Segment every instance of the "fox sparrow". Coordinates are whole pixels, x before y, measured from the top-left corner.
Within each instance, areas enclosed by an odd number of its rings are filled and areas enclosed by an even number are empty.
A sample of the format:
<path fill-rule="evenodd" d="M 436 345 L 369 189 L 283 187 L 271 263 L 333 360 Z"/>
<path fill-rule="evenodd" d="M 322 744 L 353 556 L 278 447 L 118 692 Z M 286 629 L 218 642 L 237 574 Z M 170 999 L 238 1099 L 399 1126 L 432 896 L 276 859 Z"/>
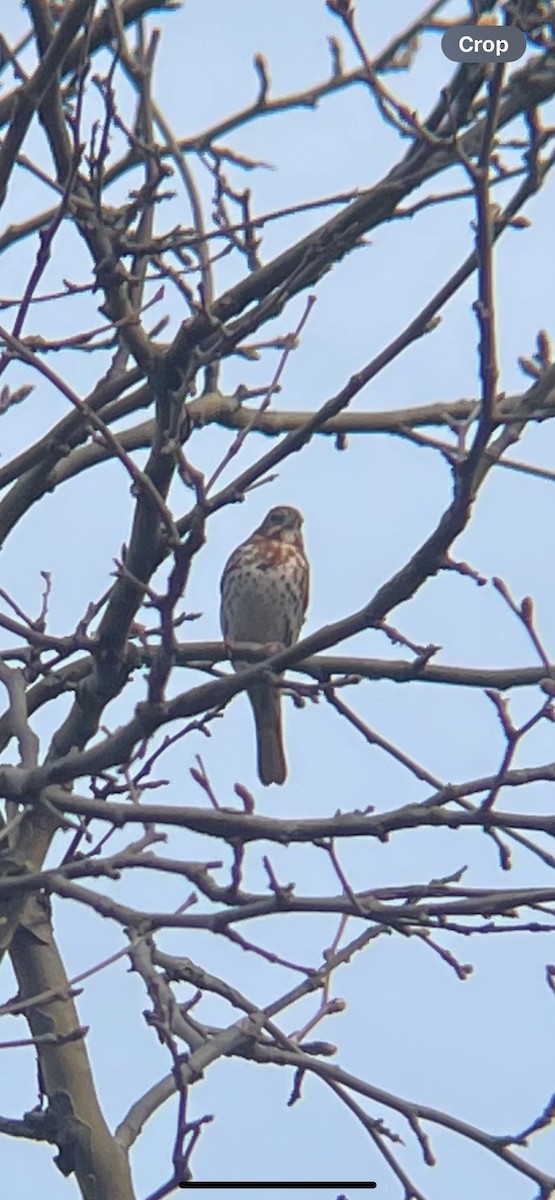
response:
<path fill-rule="evenodd" d="M 268 654 L 297 642 L 308 602 L 309 570 L 301 533 L 302 517 L 298 510 L 289 506 L 279 506 L 271 509 L 262 523 L 231 555 L 225 567 L 222 578 L 221 627 L 235 670 L 239 671 L 252 664 L 241 660 L 233 649 L 235 644 L 248 643 L 268 646 Z M 285 782 L 287 771 L 282 739 L 281 702 L 279 689 L 264 681 L 249 687 L 248 694 L 255 717 L 259 779 L 265 785 Z"/>

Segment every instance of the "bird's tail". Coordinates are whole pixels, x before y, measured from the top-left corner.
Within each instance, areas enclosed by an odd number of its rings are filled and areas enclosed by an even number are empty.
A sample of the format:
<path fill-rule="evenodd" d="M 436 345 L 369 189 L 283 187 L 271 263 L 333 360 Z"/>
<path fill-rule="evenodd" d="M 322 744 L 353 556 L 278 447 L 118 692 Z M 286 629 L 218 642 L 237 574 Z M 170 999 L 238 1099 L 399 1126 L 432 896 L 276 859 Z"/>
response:
<path fill-rule="evenodd" d="M 259 777 L 264 786 L 272 783 L 283 784 L 286 778 L 287 770 L 282 736 L 281 701 L 280 690 L 261 683 L 250 689 L 248 694 L 253 710 L 256 729 L 258 768 Z"/>

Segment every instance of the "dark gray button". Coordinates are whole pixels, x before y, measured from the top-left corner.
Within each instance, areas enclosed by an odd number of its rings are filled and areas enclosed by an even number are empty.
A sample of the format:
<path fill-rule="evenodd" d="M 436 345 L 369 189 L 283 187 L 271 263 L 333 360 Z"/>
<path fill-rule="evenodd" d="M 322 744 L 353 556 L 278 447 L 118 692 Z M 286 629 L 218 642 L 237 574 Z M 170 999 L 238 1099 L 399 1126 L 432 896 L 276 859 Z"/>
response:
<path fill-rule="evenodd" d="M 513 62 L 522 57 L 526 48 L 526 39 L 523 31 L 512 26 L 459 25 L 444 32 L 441 43 L 444 54 L 452 61 L 459 63 L 467 62 L 472 63 Z"/>

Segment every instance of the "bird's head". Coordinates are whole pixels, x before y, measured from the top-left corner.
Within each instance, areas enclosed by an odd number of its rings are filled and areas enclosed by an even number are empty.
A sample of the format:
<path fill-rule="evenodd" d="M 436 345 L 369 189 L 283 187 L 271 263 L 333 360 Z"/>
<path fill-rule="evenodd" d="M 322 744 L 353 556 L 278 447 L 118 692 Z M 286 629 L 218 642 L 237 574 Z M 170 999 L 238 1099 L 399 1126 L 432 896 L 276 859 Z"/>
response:
<path fill-rule="evenodd" d="M 266 538 L 292 543 L 302 544 L 300 531 L 303 523 L 303 517 L 295 507 L 283 505 L 272 508 L 268 513 L 262 523 L 256 531 L 256 535 Z"/>

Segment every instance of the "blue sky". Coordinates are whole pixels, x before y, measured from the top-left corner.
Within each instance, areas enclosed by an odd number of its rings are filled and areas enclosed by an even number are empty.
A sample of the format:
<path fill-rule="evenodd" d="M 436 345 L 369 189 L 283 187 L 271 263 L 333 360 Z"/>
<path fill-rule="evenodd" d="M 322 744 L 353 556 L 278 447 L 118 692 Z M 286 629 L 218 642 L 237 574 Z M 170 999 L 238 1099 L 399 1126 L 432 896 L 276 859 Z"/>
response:
<path fill-rule="evenodd" d="M 497 1134 L 516 1133 L 542 1111 L 554 1089 L 553 995 L 545 985 L 545 964 L 555 960 L 552 937 L 505 933 L 442 942 L 475 970 L 465 983 L 417 937 L 383 936 L 333 977 L 332 994 L 346 999 L 346 1012 L 330 1017 L 314 1034 L 337 1045 L 336 1062 L 379 1087 L 439 1108 Z M 210 518 L 207 544 L 195 564 L 183 609 L 201 615 L 186 631 L 194 641 L 218 639 L 219 576 L 228 554 L 276 502 L 303 509 L 313 589 L 306 633 L 361 607 L 428 535 L 451 498 L 450 472 L 438 454 L 390 436 L 360 435 L 342 452 L 326 437 L 281 464 L 277 480 Z M 323 279 L 299 348 L 289 358 L 276 406 L 301 411 L 317 409 L 406 325 L 473 248 L 471 200 L 435 206 L 379 229 Z M 194 1155 L 198 1180 L 377 1180 L 377 1200 L 394 1200 L 402 1192 L 361 1127 L 319 1079 L 306 1079 L 301 1103 L 288 1108 L 293 1072 L 227 1060 L 217 1062 L 191 1092 L 191 1115 L 215 1114 Z M 164 30 L 156 70 L 156 98 L 177 135 L 189 138 L 253 100 L 257 85 L 253 54 L 267 57 L 274 95 L 289 94 L 323 79 L 329 70 L 328 37 L 342 31 L 321 0 L 282 0 L 279 5 L 190 0 L 180 12 L 148 22 Z M 425 798 L 430 792 L 377 747 L 370 747 L 325 703 L 284 706 L 290 776 L 284 789 L 264 791 L 256 782 L 251 714 L 242 695 L 213 726 L 210 740 L 195 733 L 165 754 L 161 802 L 198 805 L 204 802 L 188 771 L 200 753 L 221 805 L 233 805 L 236 779 L 255 790 L 258 811 L 276 816 L 315 816 L 373 806 L 380 811 Z M 381 123 L 370 95 L 356 86 L 308 108 L 260 119 L 222 139 L 237 152 L 271 164 L 250 173 L 230 172 L 236 186 L 251 186 L 255 213 L 374 184 L 400 159 L 407 145 Z M 91 596 L 100 596 L 129 530 L 132 507 L 128 476 L 114 462 L 65 484 L 28 513 L 2 549 L 3 585 L 24 608 L 38 609 L 42 569 L 52 572 L 51 633 L 73 629 Z M 494 706 L 472 689 L 362 682 L 343 697 L 373 727 L 446 781 L 456 782 L 496 771 L 504 749 Z M 555 519 L 555 493 L 550 482 L 499 468 L 489 478 L 454 553 L 488 577 L 501 576 L 517 598 L 534 595 L 538 627 L 552 660 L 555 637 L 551 533 Z M 85 981 L 78 1004 L 101 1101 L 114 1128 L 137 1097 L 170 1069 L 169 1059 L 140 1014 L 148 1003 L 141 982 L 123 959 Z M 438 662 L 479 666 L 536 665 L 526 634 L 493 587 L 444 572 L 390 617 L 407 638 L 441 646 Z M 551 886 L 551 871 L 537 859 L 516 847 L 511 875 L 500 872 L 493 842 L 477 832 L 417 831 L 398 833 L 387 843 L 344 840 L 337 851 L 353 888 L 425 882 L 467 868 L 468 887 Z M 507 231 L 495 252 L 500 388 L 511 394 L 528 386 L 516 360 L 533 352 L 537 331 L 552 323 L 555 235 L 551 182 L 527 208 L 530 229 Z M 476 396 L 479 390 L 474 278 L 444 307 L 440 327 L 407 350 L 355 398 L 352 411 L 386 410 Z M 533 1185 L 463 1139 L 427 1125 L 439 1164 L 430 1171 L 402 1118 L 367 1101 L 366 1110 L 403 1136 L 399 1159 L 429 1200 L 533 1197 Z M 197 930 L 160 933 L 160 946 L 222 975 L 262 1006 L 298 982 L 299 976 Z M 122 932 L 80 905 L 54 901 L 55 930 L 72 977 L 123 947 Z M 300 894 L 335 894 L 338 885 L 324 853 L 312 847 L 253 846 L 246 852 L 248 888 L 266 888 L 260 854 L 268 853 L 280 882 L 295 881 Z M 248 937 L 299 963 L 315 966 L 337 930 L 337 917 L 305 915 L 249 923 Z M 4 1139 L 3 1154 L 14 1200 L 62 1200 L 78 1192 L 51 1164 L 52 1148 Z M 67 412 L 66 401 L 37 377 L 32 400 L 2 416 L 2 464 Z M 136 1195 L 144 1198 L 168 1176 L 177 1105 L 172 1100 L 153 1118 L 132 1155 Z M 437 34 L 429 36 L 412 72 L 387 76 L 388 86 L 423 116 L 451 75 Z M 140 908 L 172 911 L 190 890 L 177 878 L 134 871 L 113 889 L 117 898 Z M 33 1051 L 5 1051 L 0 1086 L 0 1113 L 14 1118 L 37 1102 Z M 32 310 L 25 332 L 56 336 L 99 323 L 96 296 Z M 408 0 L 384 5 L 359 3 L 359 23 L 370 53 L 376 54 L 420 9 Z M 86 273 L 87 255 L 73 230 L 63 229 L 43 290 Z M 47 187 L 20 174 L 4 205 L 1 230 L 53 201 Z M 272 350 L 252 365 L 237 357 L 222 368 L 222 390 L 267 385 L 278 361 Z M 324 219 L 312 211 L 267 226 L 262 253 L 266 262 Z M 547 422 L 529 428 L 512 457 L 548 468 L 553 463 L 554 433 Z M 19 243 L 3 256 L 2 297 L 20 294 L 37 246 Z M 234 435 L 208 427 L 191 441 L 191 460 L 208 474 L 218 464 Z M 229 858 L 227 847 L 174 830 L 163 853 L 188 859 Z M 92 356 L 64 354 L 51 363 L 83 395 L 100 369 Z M 404 658 L 380 633 L 368 631 L 340 647 L 342 653 Z M 541 726 L 517 753 L 516 766 L 551 760 L 554 732 Z M 503 799 L 503 809 L 552 811 L 547 783 Z M 186 201 L 175 177 L 167 185 L 178 193 L 158 213 L 165 227 L 191 223 Z M 170 316 L 169 339 L 185 315 L 174 291 L 168 288 L 150 317 Z M 546 1131 L 533 1140 L 531 1157 L 546 1170 L 553 1169 L 555 1137 Z M 272 336 L 294 329 L 307 301 L 302 295 L 271 326 Z M 512 700 L 515 719 L 524 720 L 538 707 L 538 689 L 522 689 Z M 252 434 L 224 482 L 262 453 L 268 443 Z M 223 258 L 215 273 L 219 292 L 241 278 L 242 262 Z M 66 709 L 65 700 L 33 723 L 44 745 Z M 300 1028 L 316 1009 L 310 996 L 282 1020 L 286 1033 Z M 14 3 L 2 15 L 2 33 L 15 41 L 26 17 Z M 202 1004 L 203 1019 L 216 1025 L 236 1019 L 215 997 Z M 454 169 L 421 191 L 436 194 L 463 184 L 462 171 Z M 111 705 L 106 720 L 113 728 L 129 714 L 129 700 Z M 24 1037 L 24 1023 L 5 1018 L 1 1038 Z M 34 129 L 26 151 L 47 161 L 41 133 Z M 208 203 L 211 180 L 195 162 L 197 184 Z M 191 499 L 176 485 L 171 500 L 178 515 Z M 29 382 L 30 369 L 14 365 L 9 383 Z M 13 981 L 5 968 L 3 1001 L 13 994 Z M 174 692 L 197 681 L 177 675 Z M 506 201 L 514 184 L 503 184 L 498 197 Z M 66 845 L 61 838 L 50 861 L 56 862 Z M 129 115 L 131 96 L 124 86 L 122 104 Z M 356 63 L 345 45 L 346 66 Z"/>

